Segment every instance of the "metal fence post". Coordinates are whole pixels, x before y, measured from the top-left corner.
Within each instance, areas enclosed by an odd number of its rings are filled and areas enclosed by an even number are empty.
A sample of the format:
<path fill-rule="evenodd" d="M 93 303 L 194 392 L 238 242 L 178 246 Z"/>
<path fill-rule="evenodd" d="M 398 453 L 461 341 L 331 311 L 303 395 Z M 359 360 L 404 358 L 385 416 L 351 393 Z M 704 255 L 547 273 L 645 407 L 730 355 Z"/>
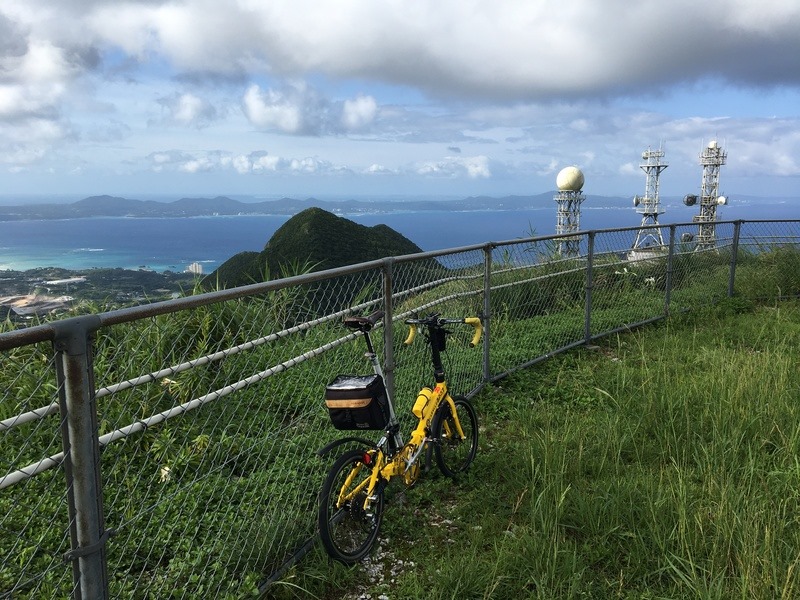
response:
<path fill-rule="evenodd" d="M 665 305 L 664 310 L 665 316 L 669 316 L 670 312 L 671 290 L 673 281 L 674 255 L 675 247 L 676 225 L 670 225 L 669 246 L 667 261 L 667 265 L 665 287 Z"/>
<path fill-rule="evenodd" d="M 593 259 L 594 249 L 595 231 L 588 231 L 588 238 L 587 268 L 586 273 L 585 302 L 585 318 L 584 337 L 587 344 L 591 342 L 591 323 L 592 301 L 593 275 Z"/>
<path fill-rule="evenodd" d="M 59 397 L 62 416 L 62 435 L 64 442 L 64 467 L 67 481 L 72 549 L 64 555 L 64 559 L 72 563 L 74 582 L 74 598 L 81 600 L 107 599 L 109 595 L 105 548 L 105 542 L 111 532 L 105 531 L 99 465 L 100 458 L 94 388 L 91 336 L 100 327 L 100 318 L 96 315 L 63 320 L 53 324 Z"/>
<path fill-rule="evenodd" d="M 487 244 L 484 248 L 484 291 L 483 314 L 484 337 L 483 342 L 483 383 L 487 382 L 491 379 L 490 347 L 491 298 L 490 296 L 491 290 L 492 256 L 493 244 Z"/>
<path fill-rule="evenodd" d="M 735 276 L 740 235 L 740 231 L 742 223 L 742 220 L 737 220 L 734 224 L 734 232 L 732 244 L 732 252 L 730 269 L 728 291 L 728 297 L 733 297 L 735 285 Z"/>
<path fill-rule="evenodd" d="M 383 368 L 386 386 L 390 397 L 395 398 L 394 375 L 395 365 L 393 349 L 393 269 L 394 258 L 386 258 L 383 262 L 383 283 L 384 327 L 384 363 Z"/>

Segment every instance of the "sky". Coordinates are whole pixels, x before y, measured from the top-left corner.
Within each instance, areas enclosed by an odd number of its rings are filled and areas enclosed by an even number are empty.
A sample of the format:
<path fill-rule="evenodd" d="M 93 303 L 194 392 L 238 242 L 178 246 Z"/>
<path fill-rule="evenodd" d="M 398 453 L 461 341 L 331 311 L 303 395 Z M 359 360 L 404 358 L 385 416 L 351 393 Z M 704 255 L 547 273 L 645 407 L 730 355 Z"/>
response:
<path fill-rule="evenodd" d="M 230 195 L 262 198 L 531 195 L 553 190 L 559 170 L 574 165 L 584 172 L 586 194 L 631 196 L 645 192 L 642 151 L 663 148 L 668 167 L 660 177 L 661 195 L 699 194 L 703 176 L 698 155 L 714 140 L 728 153 L 720 174 L 720 188 L 734 203 L 737 194 L 800 197 L 800 8 L 798 0 L 421 0 L 0 0 L 0 200 L 53 196 L 76 200 L 89 195 L 110 194 L 132 198 Z"/>

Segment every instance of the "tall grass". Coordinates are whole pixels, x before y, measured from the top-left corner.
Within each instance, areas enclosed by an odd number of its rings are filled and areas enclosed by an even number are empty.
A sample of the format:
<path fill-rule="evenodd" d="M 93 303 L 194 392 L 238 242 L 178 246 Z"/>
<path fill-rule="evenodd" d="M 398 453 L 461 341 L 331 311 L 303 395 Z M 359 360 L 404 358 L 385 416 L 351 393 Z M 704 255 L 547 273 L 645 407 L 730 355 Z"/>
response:
<path fill-rule="evenodd" d="M 725 300 L 729 260 L 709 253 L 689 275 L 689 261 L 675 261 L 673 307 L 692 307 L 692 315 L 634 334 L 606 339 L 600 347 L 565 354 L 507 379 L 476 398 L 482 424 L 480 453 L 472 471 L 455 484 L 434 474 L 405 495 L 394 488 L 380 548 L 366 569 L 333 566 L 318 549 L 266 593 L 271 597 L 376 597 L 387 592 L 390 598 L 791 597 L 800 593 L 795 573 L 798 556 L 798 425 L 793 401 L 799 389 L 794 342 L 800 332 L 800 309 L 793 304 L 757 309 L 741 297 Z M 334 436 L 317 400 L 326 380 L 361 366 L 360 355 L 342 346 L 285 374 L 106 448 L 103 455 L 106 516 L 120 531 L 109 549 L 113 594 L 122 597 L 158 596 L 158 589 L 189 589 L 232 598 L 253 589 L 284 557 L 274 556 L 269 540 L 289 536 L 300 540 L 313 533 L 314 498 L 325 467 L 313 454 L 323 436 Z M 102 330 L 96 340 L 95 364 L 99 387 L 228 348 L 303 320 L 312 306 L 338 303 L 337 287 L 310 286 Z M 585 274 L 580 265 L 560 275 L 544 264 L 501 272 L 492 278 L 492 368 L 512 366 L 583 337 Z M 326 324 L 160 381 L 103 397 L 98 423 L 103 434 L 341 337 L 339 324 Z M 627 269 L 604 263 L 595 268 L 593 329 L 607 329 L 661 312 L 663 266 Z M 0 588 L 12 584 L 17 563 L 46 577 L 38 592 L 70 585 L 54 558 L 64 552 L 66 526 L 44 524 L 6 552 L 19 558 L 0 574 Z M 32 406 L 1 405 L 2 417 L 48 404 L 56 391 L 47 347 L 8 353 L 7 386 Z M 798 290 L 793 270 L 764 256 L 742 261 L 738 273 L 749 300 Z M 13 521 L 28 522 L 32 512 L 65 515 L 59 496 L 44 493 L 56 478 L 48 473 L 0 498 L 0 506 Z M 397 302 L 396 311 L 416 310 L 443 296 L 464 315 L 481 307 L 481 279 L 442 284 Z M 57 429 L 37 429 L 38 424 L 18 428 L 0 442 L 0 454 L 24 464 L 60 442 Z M 453 342 L 448 354 L 454 385 L 477 376 L 478 353 Z M 418 347 L 396 353 L 407 373 L 428 372 L 427 355 Z M 372 276 L 348 281 L 360 300 L 380 296 Z M 415 393 L 419 378 L 411 376 L 397 382 L 400 398 Z M 32 497 L 44 499 L 33 509 L 25 501 Z"/>
<path fill-rule="evenodd" d="M 434 475 L 393 504 L 384 522 L 383 544 L 368 564 L 350 571 L 331 567 L 320 552 L 268 592 L 272 597 L 336 597 L 347 592 L 353 597 L 426 598 L 792 598 L 800 596 L 798 570 L 800 555 L 800 413 L 797 339 L 800 335 L 800 305 L 794 303 L 755 309 L 742 302 L 701 311 L 661 326 L 610 339 L 601 346 L 561 356 L 504 380 L 502 386 L 485 390 L 477 399 L 482 421 L 481 449 L 471 472 L 455 484 Z"/>

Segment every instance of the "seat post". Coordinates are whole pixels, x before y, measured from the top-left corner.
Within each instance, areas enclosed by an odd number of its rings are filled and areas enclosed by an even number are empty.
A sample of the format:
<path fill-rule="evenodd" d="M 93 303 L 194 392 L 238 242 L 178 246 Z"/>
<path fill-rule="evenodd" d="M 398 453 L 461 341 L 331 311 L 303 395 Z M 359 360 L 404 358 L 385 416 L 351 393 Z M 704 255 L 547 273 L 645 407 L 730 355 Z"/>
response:
<path fill-rule="evenodd" d="M 368 352 L 370 356 L 375 355 L 374 347 L 370 337 L 369 328 L 366 327 L 361 329 L 365 342 L 367 346 Z"/>

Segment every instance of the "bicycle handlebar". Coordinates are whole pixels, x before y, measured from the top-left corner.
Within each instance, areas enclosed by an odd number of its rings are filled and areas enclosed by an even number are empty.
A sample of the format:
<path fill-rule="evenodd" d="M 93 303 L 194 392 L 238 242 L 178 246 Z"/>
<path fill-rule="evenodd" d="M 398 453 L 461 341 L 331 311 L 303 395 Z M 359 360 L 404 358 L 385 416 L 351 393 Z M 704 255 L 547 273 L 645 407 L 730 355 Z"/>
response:
<path fill-rule="evenodd" d="M 411 345 L 416 337 L 417 329 L 416 325 L 432 327 L 441 327 L 447 324 L 466 324 L 471 325 L 474 329 L 474 333 L 469 345 L 471 348 L 476 346 L 480 340 L 483 328 L 481 319 L 477 317 L 450 319 L 434 316 L 423 319 L 408 319 L 404 322 L 409 326 L 409 332 L 404 344 Z"/>
<path fill-rule="evenodd" d="M 474 330 L 473 337 L 469 345 L 471 348 L 476 346 L 480 340 L 482 333 L 483 328 L 481 319 L 477 317 L 471 317 L 464 319 L 464 323 L 473 326 Z"/>

